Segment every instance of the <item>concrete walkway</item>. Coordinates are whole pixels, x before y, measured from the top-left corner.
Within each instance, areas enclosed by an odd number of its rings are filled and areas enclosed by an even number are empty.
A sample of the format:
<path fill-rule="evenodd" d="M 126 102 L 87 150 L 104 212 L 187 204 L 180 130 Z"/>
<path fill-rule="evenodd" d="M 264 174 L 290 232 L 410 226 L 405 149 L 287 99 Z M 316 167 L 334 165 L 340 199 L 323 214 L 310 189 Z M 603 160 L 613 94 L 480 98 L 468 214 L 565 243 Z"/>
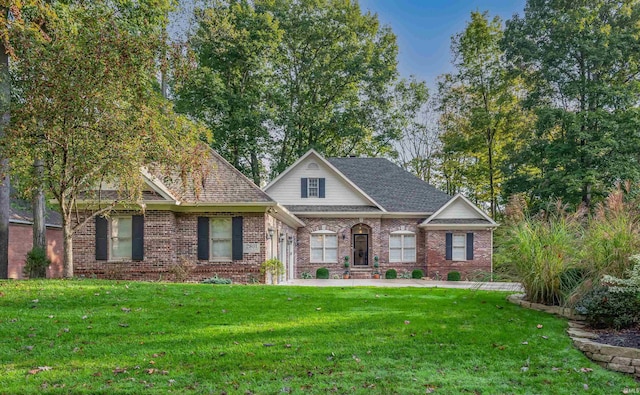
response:
<path fill-rule="evenodd" d="M 324 280 L 312 279 L 294 279 L 280 284 L 283 285 L 307 286 L 322 287 L 368 286 L 373 287 L 414 287 L 437 288 L 448 288 L 465 289 L 484 290 L 503 291 L 524 292 L 520 283 L 498 282 L 478 282 L 456 281 L 432 281 L 413 279 L 397 279 L 393 280 L 379 279 L 328 279 Z"/>

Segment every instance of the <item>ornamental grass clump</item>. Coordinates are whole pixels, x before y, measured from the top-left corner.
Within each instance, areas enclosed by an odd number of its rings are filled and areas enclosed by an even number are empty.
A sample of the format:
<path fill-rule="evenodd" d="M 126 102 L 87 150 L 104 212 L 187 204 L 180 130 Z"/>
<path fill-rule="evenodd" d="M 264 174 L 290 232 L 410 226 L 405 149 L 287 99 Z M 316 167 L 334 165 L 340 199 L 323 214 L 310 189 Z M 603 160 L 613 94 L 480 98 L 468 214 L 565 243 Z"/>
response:
<path fill-rule="evenodd" d="M 620 186 L 609 195 L 605 201 L 597 206 L 595 211 L 588 221 L 583 238 L 582 259 L 585 268 L 589 270 L 589 275 L 594 281 L 600 279 L 603 275 L 622 276 L 630 269 L 632 264 L 629 258 L 640 250 L 640 224 L 637 206 L 637 202 L 629 202 L 624 199 L 630 188 L 627 183 L 624 191 Z"/>
<path fill-rule="evenodd" d="M 561 275 L 571 268 L 575 267 L 579 264 L 578 255 L 580 234 L 582 233 L 582 227 L 579 220 L 581 212 L 571 215 L 566 213 L 563 206 L 557 203 L 551 213 L 546 212 L 532 218 L 523 218 L 519 221 L 508 226 L 499 250 L 500 260 L 509 264 L 522 284 L 529 300 L 533 302 L 554 305 L 562 304 L 567 297 L 562 290 L 561 281 Z"/>

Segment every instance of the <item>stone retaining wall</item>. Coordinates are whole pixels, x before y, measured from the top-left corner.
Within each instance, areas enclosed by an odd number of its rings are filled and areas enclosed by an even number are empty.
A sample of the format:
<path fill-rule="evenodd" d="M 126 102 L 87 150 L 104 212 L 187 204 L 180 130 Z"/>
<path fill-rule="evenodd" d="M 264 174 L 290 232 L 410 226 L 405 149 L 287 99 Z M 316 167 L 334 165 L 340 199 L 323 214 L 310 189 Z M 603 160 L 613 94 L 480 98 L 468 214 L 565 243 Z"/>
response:
<path fill-rule="evenodd" d="M 575 347 L 582 351 L 586 356 L 601 366 L 611 370 L 635 375 L 636 379 L 640 379 L 640 349 L 607 345 L 593 341 L 598 335 L 588 331 L 585 324 L 576 321 L 584 321 L 584 316 L 575 314 L 572 309 L 558 306 L 549 306 L 528 302 L 523 299 L 524 294 L 513 294 L 506 297 L 510 302 L 517 304 L 523 307 L 558 315 L 570 319 L 569 324 L 568 334 L 571 338 Z"/>

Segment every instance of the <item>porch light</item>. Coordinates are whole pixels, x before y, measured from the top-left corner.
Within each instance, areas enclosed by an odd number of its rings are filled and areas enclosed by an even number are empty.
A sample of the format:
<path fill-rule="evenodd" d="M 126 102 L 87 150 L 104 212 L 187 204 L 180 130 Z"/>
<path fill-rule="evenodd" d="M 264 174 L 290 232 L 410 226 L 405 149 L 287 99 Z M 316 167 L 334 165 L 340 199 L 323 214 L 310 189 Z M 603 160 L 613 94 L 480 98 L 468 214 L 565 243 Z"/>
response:
<path fill-rule="evenodd" d="M 272 239 L 274 234 L 274 230 L 273 228 L 269 228 L 268 231 L 268 235 L 267 233 L 266 239 L 268 240 Z"/>
<path fill-rule="evenodd" d="M 342 234 L 342 239 L 345 240 L 346 240 L 346 231 L 343 231 Z"/>

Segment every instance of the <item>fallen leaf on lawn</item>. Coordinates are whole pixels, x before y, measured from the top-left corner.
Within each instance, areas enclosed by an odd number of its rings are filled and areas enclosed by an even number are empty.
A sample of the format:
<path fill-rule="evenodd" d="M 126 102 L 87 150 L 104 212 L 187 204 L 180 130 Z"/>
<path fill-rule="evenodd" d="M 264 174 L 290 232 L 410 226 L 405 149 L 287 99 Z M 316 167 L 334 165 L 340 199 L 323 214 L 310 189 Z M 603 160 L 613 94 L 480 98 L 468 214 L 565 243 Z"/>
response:
<path fill-rule="evenodd" d="M 228 312 L 227 311 L 226 309 L 222 309 L 222 312 L 223 314 Z"/>
<path fill-rule="evenodd" d="M 271 347 L 275 345 L 272 343 L 263 343 L 263 346 L 266 347 Z"/>
<path fill-rule="evenodd" d="M 152 374 L 157 370 L 152 368 L 151 369 L 147 369 L 146 371 L 148 374 Z"/>
<path fill-rule="evenodd" d="M 36 369 L 32 369 L 28 371 L 28 374 L 34 375 L 40 372 L 40 370 Z"/>
<path fill-rule="evenodd" d="M 580 371 L 584 373 L 591 372 L 594 370 L 590 368 L 581 368 Z"/>
<path fill-rule="evenodd" d="M 355 355 L 353 355 L 352 358 L 358 363 L 362 362 L 360 361 L 362 360 Z"/>
<path fill-rule="evenodd" d="M 119 323 L 119 326 L 122 327 L 129 327 L 129 324 L 123 323 Z"/>
<path fill-rule="evenodd" d="M 97 372 L 92 375 L 94 377 L 101 377 L 102 375 L 102 373 L 101 372 Z"/>
<path fill-rule="evenodd" d="M 149 363 L 150 364 L 154 365 L 156 362 L 152 360 L 150 360 Z"/>
<path fill-rule="evenodd" d="M 548 336 L 541 336 L 542 338 L 546 340 L 547 338 L 548 340 Z"/>
<path fill-rule="evenodd" d="M 117 368 L 113 370 L 113 374 L 118 374 L 127 373 L 126 369 L 122 368 Z"/>
<path fill-rule="evenodd" d="M 6 295 L 2 292 L 0 292 L 0 297 L 4 297 Z"/>
<path fill-rule="evenodd" d="M 496 308 L 501 309 L 503 309 L 503 306 L 497 305 L 496 304 Z"/>
<path fill-rule="evenodd" d="M 49 316 L 47 317 L 51 319 L 55 317 L 53 315 L 49 315 Z"/>
<path fill-rule="evenodd" d="M 529 342 L 525 341 L 520 344 L 524 345 L 528 345 L 528 343 Z"/>
<path fill-rule="evenodd" d="M 292 298 L 287 298 L 288 301 L 292 301 Z"/>
<path fill-rule="evenodd" d="M 291 344 L 285 344 L 285 348 L 291 348 Z"/>
<path fill-rule="evenodd" d="M 168 382 L 170 386 L 176 382 L 176 380 L 172 379 L 171 378 Z"/>
<path fill-rule="evenodd" d="M 120 309 L 122 310 L 122 311 L 126 313 L 132 312 L 131 311 L 131 309 L 129 308 L 124 307 Z"/>
<path fill-rule="evenodd" d="M 28 346 L 25 346 L 24 348 L 29 351 L 33 350 L 34 346 L 30 346 L 32 345 Z"/>
<path fill-rule="evenodd" d="M 374 296 L 377 298 L 381 297 L 377 294 Z"/>
<path fill-rule="evenodd" d="M 585 383 L 584 385 L 583 383 L 583 387 L 586 391 L 587 390 L 589 389 L 589 385 Z"/>
<path fill-rule="evenodd" d="M 559 371 L 560 369 L 561 368 L 553 367 L 552 366 L 552 371 Z"/>
<path fill-rule="evenodd" d="M 87 329 L 93 329 L 93 327 L 91 326 L 87 326 Z"/>
<path fill-rule="evenodd" d="M 88 317 L 89 316 L 85 315 L 83 316 L 82 317 L 83 321 L 84 320 L 88 318 Z"/>
<path fill-rule="evenodd" d="M 38 370 L 43 371 L 49 371 L 53 369 L 52 367 L 48 366 L 41 366 L 37 367 Z"/>
<path fill-rule="evenodd" d="M 165 370 L 163 370 L 159 372 L 161 373 L 159 374 L 163 375 L 167 375 L 169 372 Z"/>
<path fill-rule="evenodd" d="M 101 294 L 97 293 L 94 293 L 94 296 L 98 296 Z"/>
<path fill-rule="evenodd" d="M 410 321 L 409 320 L 405 320 L 404 323 L 406 325 L 410 324 Z"/>
<path fill-rule="evenodd" d="M 39 301 L 39 299 L 35 299 L 31 301 L 34 303 L 38 303 Z"/>
<path fill-rule="evenodd" d="M 529 367 L 523 366 L 522 368 L 521 366 L 521 371 L 523 372 L 527 372 L 529 369 Z"/>
<path fill-rule="evenodd" d="M 542 324 L 538 324 L 537 327 L 537 329 L 542 329 L 543 327 L 543 325 Z"/>
<path fill-rule="evenodd" d="M 317 311 L 320 311 L 321 309 L 321 307 L 316 308 Z"/>

